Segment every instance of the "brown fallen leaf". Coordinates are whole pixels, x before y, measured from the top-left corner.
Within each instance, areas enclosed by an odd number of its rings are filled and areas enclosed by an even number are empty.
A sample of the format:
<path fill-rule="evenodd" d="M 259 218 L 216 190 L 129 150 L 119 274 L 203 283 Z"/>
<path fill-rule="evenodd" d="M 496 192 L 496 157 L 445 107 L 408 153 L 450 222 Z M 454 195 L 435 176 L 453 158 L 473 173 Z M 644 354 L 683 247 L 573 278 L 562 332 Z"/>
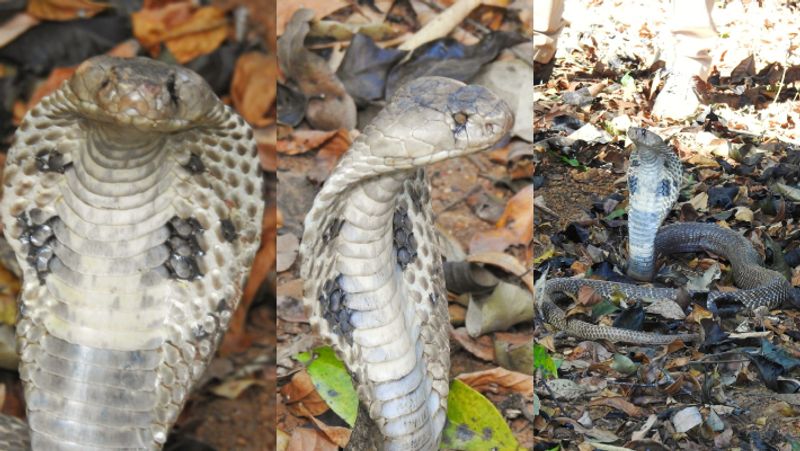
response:
<path fill-rule="evenodd" d="M 644 411 L 639 407 L 631 403 L 622 397 L 600 397 L 593 399 L 589 402 L 589 406 L 606 406 L 624 412 L 628 415 L 634 417 L 642 417 L 646 416 Z"/>
<path fill-rule="evenodd" d="M 263 171 L 268 172 L 275 172 L 277 169 L 277 157 L 276 134 L 276 129 L 274 125 L 264 128 L 254 130 L 255 139 L 258 147 L 260 163 Z"/>
<path fill-rule="evenodd" d="M 349 5 L 349 2 L 342 0 L 305 0 L 301 2 L 295 2 L 283 1 L 277 2 L 276 9 L 276 13 L 277 36 L 283 35 L 286 26 L 295 12 L 301 8 L 305 8 L 313 10 L 316 14 L 316 18 L 324 18 L 332 13 Z"/>
<path fill-rule="evenodd" d="M 337 451 L 339 447 L 326 438 L 323 434 L 313 429 L 298 427 L 293 430 L 293 431 L 286 451 L 306 451 L 310 450 L 319 451 Z"/>
<path fill-rule="evenodd" d="M 532 399 L 533 395 L 533 379 L 530 375 L 508 370 L 501 367 L 492 369 L 470 373 L 460 374 L 457 378 L 481 393 L 490 392 L 496 394 L 502 394 L 517 393 L 528 399 Z"/>
<path fill-rule="evenodd" d="M 211 388 L 211 392 L 218 396 L 230 399 L 236 399 L 246 390 L 253 385 L 259 385 L 262 383 L 258 380 L 253 378 L 245 378 L 247 379 L 230 380 Z"/>
<path fill-rule="evenodd" d="M 310 419 L 322 432 L 330 440 L 340 447 L 344 448 L 349 441 L 351 433 L 350 429 L 345 427 L 331 426 L 325 423 L 314 416 L 309 414 L 305 405 L 298 405 L 298 412 L 307 412 L 302 415 Z"/>
<path fill-rule="evenodd" d="M 284 33 L 278 41 L 278 58 L 282 72 L 291 79 L 308 100 L 305 118 L 314 129 L 323 130 L 345 129 L 350 130 L 355 128 L 357 119 L 355 102 L 323 58 L 304 47 L 304 41 L 310 29 L 310 21 L 314 19 L 314 11 L 307 9 L 298 9 L 294 14 Z"/>
<path fill-rule="evenodd" d="M 329 408 L 325 402 L 319 395 L 314 386 L 312 379 L 305 369 L 303 369 L 293 375 L 289 383 L 283 386 L 280 391 L 284 398 L 288 409 L 295 415 L 300 416 L 315 416 L 326 412 Z M 306 409 L 302 411 L 301 405 Z"/>
<path fill-rule="evenodd" d="M 351 142 L 350 136 L 348 131 L 340 128 L 333 137 L 325 142 L 315 156 L 315 165 L 309 174 L 310 180 L 320 182 L 326 180 L 338 162 L 340 157 L 349 149 Z"/>
<path fill-rule="evenodd" d="M 521 190 L 510 199 L 503 214 L 496 224 L 496 228 L 475 234 L 470 241 L 470 254 L 474 253 L 491 251 L 502 252 L 510 246 L 517 245 L 528 246 L 533 237 L 533 211 L 534 207 L 533 196 L 533 185 L 531 184 Z"/>
<path fill-rule="evenodd" d="M 131 15 L 133 26 L 133 34 L 149 52 L 154 58 L 160 54 L 160 46 L 163 42 L 179 63 L 183 64 L 199 56 L 212 52 L 226 39 L 228 26 L 224 11 L 212 6 L 201 7 L 196 9 L 191 3 L 185 2 L 171 3 L 156 9 L 144 9 Z"/>
<path fill-rule="evenodd" d="M 15 325 L 17 317 L 17 299 L 20 289 L 20 281 L 8 270 L 4 267 L 0 266 L 0 323 L 11 325 Z"/>
<path fill-rule="evenodd" d="M 43 20 L 60 21 L 65 21 L 82 18 L 89 18 L 108 8 L 108 3 L 103 3 L 95 2 L 88 0 L 28 0 L 27 5 L 27 13 L 35 17 Z"/>
<path fill-rule="evenodd" d="M 286 155 L 295 155 L 302 154 L 320 147 L 326 142 L 334 137 L 340 131 L 296 130 L 289 135 L 286 139 L 282 139 L 277 142 L 277 152 Z"/>
<path fill-rule="evenodd" d="M 276 95 L 277 62 L 274 55 L 269 55 L 256 51 L 242 54 L 237 61 L 232 79 L 230 91 L 234 106 L 241 115 L 251 124 L 255 127 L 264 127 L 275 122 L 275 116 L 267 114 L 273 109 Z"/>
<path fill-rule="evenodd" d="M 494 348 L 491 339 L 487 334 L 476 339 L 469 336 L 465 327 L 460 327 L 455 329 L 452 329 L 450 335 L 454 339 L 467 351 L 479 358 L 488 361 L 494 361 Z"/>

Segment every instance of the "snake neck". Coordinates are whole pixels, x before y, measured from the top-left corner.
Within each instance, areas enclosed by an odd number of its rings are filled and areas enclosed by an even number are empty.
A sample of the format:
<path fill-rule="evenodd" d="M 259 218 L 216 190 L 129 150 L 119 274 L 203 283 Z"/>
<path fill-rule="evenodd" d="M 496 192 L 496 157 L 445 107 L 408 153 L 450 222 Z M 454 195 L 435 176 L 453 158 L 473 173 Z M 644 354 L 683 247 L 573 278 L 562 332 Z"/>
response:
<path fill-rule="evenodd" d="M 628 184 L 630 199 L 630 207 L 628 215 L 628 251 L 629 257 L 627 274 L 632 278 L 646 281 L 651 280 L 655 272 L 655 251 L 654 242 L 659 228 L 678 196 L 682 171 L 679 158 L 666 146 L 649 146 L 639 145 L 631 156 L 628 174 Z"/>
<path fill-rule="evenodd" d="M 384 450 L 432 450 L 437 448 L 445 421 L 449 360 L 448 324 L 440 256 L 433 244 L 433 233 L 426 179 L 422 170 L 399 170 L 371 176 L 353 185 L 339 185 L 344 179 L 357 176 L 347 169 L 335 172 L 326 182 L 307 218 L 303 249 L 307 300 L 313 302 L 312 322 L 321 334 L 334 343 L 357 383 L 360 402 L 380 431 Z M 309 218 L 324 217 L 320 234 L 310 228 Z M 325 280 L 314 281 L 309 275 L 320 273 Z M 332 268 L 320 260 L 334 261 Z"/>

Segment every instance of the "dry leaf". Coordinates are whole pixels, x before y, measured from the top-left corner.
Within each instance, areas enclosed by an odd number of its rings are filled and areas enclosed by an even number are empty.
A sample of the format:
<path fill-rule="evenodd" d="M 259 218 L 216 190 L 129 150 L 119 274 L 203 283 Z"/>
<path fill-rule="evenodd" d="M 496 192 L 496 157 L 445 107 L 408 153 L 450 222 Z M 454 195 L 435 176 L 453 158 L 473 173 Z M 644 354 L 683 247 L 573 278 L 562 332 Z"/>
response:
<path fill-rule="evenodd" d="M 634 417 L 641 417 L 645 416 L 645 412 L 639 407 L 631 403 L 624 398 L 620 397 L 599 397 L 601 398 L 596 398 L 590 401 L 589 406 L 607 406 L 624 412 L 628 415 Z"/>
<path fill-rule="evenodd" d="M 313 130 L 299 130 L 294 132 L 285 139 L 281 139 L 277 144 L 277 151 L 282 154 L 287 155 L 295 155 L 302 154 L 320 147 L 335 136 L 341 132 L 347 133 L 346 130 L 323 131 Z"/>
<path fill-rule="evenodd" d="M 318 19 L 321 19 L 340 9 L 350 5 L 346 0 L 304 0 L 295 2 L 285 1 L 278 1 L 276 7 L 277 16 L 276 14 L 277 35 L 279 36 L 283 34 L 286 26 L 295 11 L 301 8 L 305 8 L 314 10 Z"/>
<path fill-rule="evenodd" d="M 451 330 L 451 336 L 469 352 L 481 359 L 488 361 L 494 361 L 494 348 L 491 339 L 487 334 L 476 339 L 469 336 L 465 327 L 461 327 Z"/>
<path fill-rule="evenodd" d="M 299 246 L 299 240 L 293 233 L 287 233 L 277 236 L 277 257 L 276 272 L 282 272 L 290 268 L 297 258 Z"/>
<path fill-rule="evenodd" d="M 312 429 L 297 427 L 293 431 L 286 451 L 306 451 L 310 450 L 319 451 L 336 451 L 340 448 L 335 444 L 331 442 L 324 436 L 317 431 Z"/>
<path fill-rule="evenodd" d="M 248 379 L 230 380 L 225 382 L 212 388 L 210 391 L 218 396 L 230 399 L 236 399 L 248 388 L 253 385 L 259 385 L 261 382 L 253 378 L 246 378 Z"/>
<path fill-rule="evenodd" d="M 456 377 L 481 393 L 489 392 L 496 394 L 504 394 L 517 393 L 529 399 L 532 399 L 533 393 L 533 380 L 530 375 L 509 370 L 499 367 L 494 369 L 462 374 Z"/>
<path fill-rule="evenodd" d="M 164 43 L 179 63 L 183 64 L 197 57 L 214 51 L 227 37 L 227 22 L 224 11 L 212 6 L 202 7 L 195 10 L 190 3 L 172 3 L 158 9 L 145 9 L 132 14 L 133 34 L 148 50 L 153 57 L 157 57 L 160 53 L 160 44 Z"/>
<path fill-rule="evenodd" d="M 305 369 L 303 369 L 293 375 L 289 383 L 283 386 L 280 391 L 286 401 L 286 405 L 292 413 L 298 416 L 306 416 L 311 417 L 322 414 L 329 409 L 326 403 L 319 395 L 314 387 L 312 379 Z M 305 406 L 304 410 L 298 406 Z"/>
<path fill-rule="evenodd" d="M 502 252 L 510 246 L 517 245 L 527 246 L 533 238 L 533 211 L 534 207 L 533 196 L 533 185 L 531 184 L 514 195 L 508 202 L 502 216 L 498 221 L 495 229 L 475 234 L 472 238 L 470 244 L 470 253 L 476 253 L 490 251 Z"/>
<path fill-rule="evenodd" d="M 237 60 L 231 84 L 231 95 L 235 108 L 249 123 L 256 127 L 263 127 L 275 123 L 275 115 L 267 115 L 273 107 L 276 95 L 277 62 L 274 55 L 268 55 L 261 52 L 253 51 L 244 54 Z"/>
<path fill-rule="evenodd" d="M 60 21 L 65 21 L 82 18 L 88 18 L 93 16 L 106 9 L 109 5 L 105 3 L 98 3 L 87 0 L 28 0 L 27 7 L 27 13 L 35 17 L 43 20 Z"/>
<path fill-rule="evenodd" d="M 256 129 L 254 133 L 258 149 L 260 163 L 263 171 L 268 172 L 275 172 L 277 169 L 276 127 L 273 125 L 266 128 Z"/>
<path fill-rule="evenodd" d="M 20 281 L 8 270 L 4 267 L 0 266 L 0 322 L 11 326 L 15 325 L 17 317 L 17 299 L 20 289 Z"/>

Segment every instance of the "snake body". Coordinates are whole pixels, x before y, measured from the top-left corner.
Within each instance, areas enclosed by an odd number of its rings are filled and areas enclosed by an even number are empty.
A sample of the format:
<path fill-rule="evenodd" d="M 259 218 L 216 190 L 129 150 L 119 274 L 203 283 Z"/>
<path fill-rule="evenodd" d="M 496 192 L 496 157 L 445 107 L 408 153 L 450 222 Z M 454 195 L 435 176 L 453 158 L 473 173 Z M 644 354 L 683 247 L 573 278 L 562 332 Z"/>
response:
<path fill-rule="evenodd" d="M 1 208 L 4 232 L 24 273 L 17 333 L 31 442 L 34 449 L 63 450 L 120 449 L 160 449 L 194 385 L 206 368 L 239 300 L 259 242 L 263 200 L 257 153 L 252 130 L 233 110 L 220 102 L 203 79 L 192 71 L 143 58 L 123 59 L 101 56 L 83 62 L 71 79 L 29 111 L 17 131 L 6 161 Z"/>
<path fill-rule="evenodd" d="M 679 253 L 706 251 L 724 257 L 730 262 L 735 283 L 740 289 L 733 292 L 708 292 L 708 299 L 712 302 L 722 297 L 741 303 L 748 309 L 763 307 L 774 308 L 792 296 L 792 285 L 778 272 L 764 267 L 760 256 L 747 239 L 734 231 L 710 223 L 676 223 L 658 228 L 678 196 L 682 173 L 680 161 L 659 136 L 642 128 L 630 128 L 628 134 L 636 148 L 630 159 L 628 178 L 630 205 L 628 226 L 629 234 L 629 250 L 628 275 L 639 280 L 648 280 L 654 276 L 656 257 Z M 567 319 L 564 313 L 553 301 L 564 295 L 576 296 L 581 287 L 590 287 L 603 296 L 621 293 L 630 298 L 666 299 L 677 300 L 680 290 L 665 288 L 653 288 L 606 281 L 575 279 L 553 279 L 540 284 L 536 298 L 537 306 L 545 320 L 558 329 L 580 338 L 627 342 L 641 344 L 663 344 L 678 340 L 690 341 L 700 338 L 695 334 L 664 335 L 590 324 L 582 321 Z"/>
<path fill-rule="evenodd" d="M 433 222 L 429 184 L 423 168 L 430 164 L 489 148 L 505 135 L 512 125 L 512 114 L 504 102 L 484 88 L 440 77 L 424 77 L 411 82 L 397 92 L 370 125 L 366 126 L 325 182 L 305 220 L 301 253 L 305 303 L 313 328 L 334 347 L 356 381 L 359 400 L 380 431 L 379 447 L 388 450 L 437 450 L 446 417 L 449 369 L 449 320 L 439 246 Z"/>

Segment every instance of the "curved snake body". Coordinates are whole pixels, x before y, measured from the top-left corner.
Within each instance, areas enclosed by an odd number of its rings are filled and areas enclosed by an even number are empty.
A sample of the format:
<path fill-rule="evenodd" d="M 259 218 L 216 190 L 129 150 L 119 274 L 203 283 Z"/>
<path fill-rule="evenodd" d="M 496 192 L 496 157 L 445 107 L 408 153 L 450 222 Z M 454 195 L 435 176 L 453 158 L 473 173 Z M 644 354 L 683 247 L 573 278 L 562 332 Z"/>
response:
<path fill-rule="evenodd" d="M 203 79 L 189 70 L 142 58 L 126 60 L 102 56 L 84 62 L 71 79 L 33 108 L 20 125 L 6 161 L 1 208 L 4 232 L 24 272 L 17 334 L 32 446 L 36 449 L 63 450 L 119 449 L 160 449 L 193 386 L 209 362 L 240 298 L 244 282 L 259 243 L 263 201 L 256 146 L 250 126 L 217 99 Z"/>
<path fill-rule="evenodd" d="M 402 88 L 354 142 L 323 186 L 306 218 L 301 250 L 304 297 L 313 328 L 333 345 L 355 379 L 360 401 L 382 434 L 381 447 L 387 450 L 435 450 L 438 446 L 445 420 L 449 371 L 449 323 L 440 252 L 433 223 L 428 182 L 423 168 L 431 163 L 480 151 L 494 145 L 512 126 L 512 116 L 507 106 L 484 88 L 438 77 L 416 79 Z"/>
<path fill-rule="evenodd" d="M 792 286 L 779 272 L 763 267 L 761 258 L 747 239 L 732 230 L 708 223 L 677 223 L 657 228 L 677 198 L 681 175 L 680 161 L 658 135 L 643 129 L 632 128 L 627 133 L 637 148 L 632 156 L 628 178 L 631 199 L 629 217 L 629 261 L 628 274 L 634 278 L 649 280 L 654 274 L 656 257 L 677 253 L 705 251 L 722 256 L 730 262 L 735 283 L 740 289 L 733 292 L 708 292 L 708 300 L 714 301 L 722 297 L 741 303 L 750 310 L 760 307 L 774 308 L 792 295 Z M 664 335 L 590 324 L 582 321 L 567 319 L 564 313 L 553 301 L 566 294 L 576 296 L 581 287 L 590 287 L 603 296 L 621 293 L 630 298 L 665 299 L 677 300 L 680 290 L 665 288 L 653 288 L 613 282 L 578 279 L 554 279 L 540 284 L 536 298 L 537 306 L 545 320 L 557 328 L 577 337 L 644 344 L 663 344 L 678 340 L 690 341 L 700 338 L 695 334 Z"/>

